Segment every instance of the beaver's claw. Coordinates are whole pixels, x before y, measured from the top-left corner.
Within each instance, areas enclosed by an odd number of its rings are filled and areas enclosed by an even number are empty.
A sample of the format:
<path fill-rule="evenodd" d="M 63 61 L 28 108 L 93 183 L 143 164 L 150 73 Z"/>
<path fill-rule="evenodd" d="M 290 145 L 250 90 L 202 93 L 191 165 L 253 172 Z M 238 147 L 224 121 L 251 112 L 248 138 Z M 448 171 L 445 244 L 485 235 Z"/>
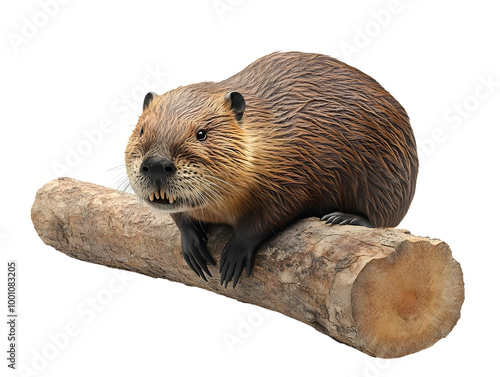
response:
<path fill-rule="evenodd" d="M 182 253 L 185 260 L 190 267 L 202 278 L 207 281 L 204 273 L 211 277 L 212 275 L 208 269 L 207 264 L 215 265 L 216 264 L 212 257 L 208 251 L 204 235 L 191 229 L 185 231 L 181 231 L 181 237 Z"/>
<path fill-rule="evenodd" d="M 239 241 L 237 238 L 233 238 L 226 245 L 220 259 L 219 270 L 221 274 L 220 283 L 226 287 L 231 280 L 233 280 L 233 288 L 235 287 L 245 267 L 246 267 L 246 274 L 248 278 L 251 274 L 256 252 L 256 247 L 247 243 Z"/>

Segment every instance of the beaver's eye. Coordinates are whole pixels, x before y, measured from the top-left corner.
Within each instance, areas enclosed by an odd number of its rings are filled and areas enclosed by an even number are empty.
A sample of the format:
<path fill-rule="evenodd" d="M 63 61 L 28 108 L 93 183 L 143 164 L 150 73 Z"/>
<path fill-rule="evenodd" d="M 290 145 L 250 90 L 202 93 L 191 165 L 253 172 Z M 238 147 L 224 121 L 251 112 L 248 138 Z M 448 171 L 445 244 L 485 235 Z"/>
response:
<path fill-rule="evenodd" d="M 144 131 L 143 127 L 142 126 L 139 133 L 139 137 L 141 137 L 143 135 Z"/>
<path fill-rule="evenodd" d="M 196 137 L 199 141 L 203 141 L 206 140 L 207 136 L 207 134 L 205 130 L 200 130 L 196 132 Z"/>

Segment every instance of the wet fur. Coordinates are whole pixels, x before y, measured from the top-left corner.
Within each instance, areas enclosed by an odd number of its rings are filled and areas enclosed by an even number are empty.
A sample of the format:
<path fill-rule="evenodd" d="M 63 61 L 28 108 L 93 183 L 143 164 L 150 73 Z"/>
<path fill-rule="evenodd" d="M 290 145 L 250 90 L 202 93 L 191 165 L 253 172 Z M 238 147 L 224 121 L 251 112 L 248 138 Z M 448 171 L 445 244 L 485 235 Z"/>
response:
<path fill-rule="evenodd" d="M 247 225 L 250 229 L 276 231 L 299 217 L 313 215 L 319 216 L 336 210 L 361 215 L 378 227 L 396 226 L 406 214 L 414 194 L 418 167 L 416 147 L 408 116 L 402 106 L 372 78 L 356 69 L 328 56 L 302 53 L 274 53 L 258 60 L 237 74 L 219 83 L 207 82 L 180 87 L 155 98 L 142 115 L 130 139 L 126 152 L 126 163 L 132 186 L 137 193 L 147 196 L 156 189 L 140 177 L 137 167 L 145 156 L 156 153 L 172 158 L 179 174 L 168 184 L 172 193 L 190 198 L 199 208 L 184 208 L 189 217 L 203 221 L 233 225 L 245 218 L 252 219 Z M 237 122 L 225 98 L 225 93 L 238 90 L 245 98 L 247 106 L 241 121 Z M 194 137 L 197 129 L 207 130 L 207 140 L 200 142 Z M 139 138 L 140 127 L 144 127 L 144 134 Z"/>

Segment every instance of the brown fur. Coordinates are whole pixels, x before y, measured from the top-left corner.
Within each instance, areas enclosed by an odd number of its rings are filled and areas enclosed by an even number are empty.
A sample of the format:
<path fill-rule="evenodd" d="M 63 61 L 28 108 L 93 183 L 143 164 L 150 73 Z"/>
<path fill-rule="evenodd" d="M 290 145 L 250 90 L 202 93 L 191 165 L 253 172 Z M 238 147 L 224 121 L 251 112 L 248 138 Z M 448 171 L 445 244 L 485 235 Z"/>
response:
<path fill-rule="evenodd" d="M 294 52 L 269 54 L 230 78 L 219 83 L 207 82 L 177 88 L 153 99 L 140 118 L 126 148 L 126 164 L 132 187 L 143 199 L 157 189 L 140 177 L 139 165 L 143 158 L 156 153 L 172 159 L 178 170 L 165 189 L 168 194 L 186 198 L 189 205 L 178 209 L 196 220 L 234 225 L 247 219 L 249 229 L 276 231 L 301 216 L 326 214 L 335 211 L 339 211 L 361 215 L 378 227 L 396 226 L 406 214 L 414 195 L 418 166 L 416 147 L 408 116 L 402 106 L 372 78 L 356 69 L 328 56 Z M 246 107 L 242 120 L 237 122 L 224 96 L 231 91 L 238 91 L 245 97 Z M 207 139 L 199 142 L 194 135 L 199 128 L 207 131 Z M 138 137 L 142 126 L 145 134 Z"/>

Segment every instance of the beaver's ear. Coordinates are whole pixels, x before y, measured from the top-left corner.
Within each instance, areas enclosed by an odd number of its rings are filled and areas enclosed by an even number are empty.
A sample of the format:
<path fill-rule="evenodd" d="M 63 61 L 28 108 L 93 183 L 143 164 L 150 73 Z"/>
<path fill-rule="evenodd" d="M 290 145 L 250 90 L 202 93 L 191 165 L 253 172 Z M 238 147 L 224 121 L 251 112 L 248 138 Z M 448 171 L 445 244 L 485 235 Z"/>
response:
<path fill-rule="evenodd" d="M 245 109 L 245 100 L 243 96 L 243 95 L 238 92 L 228 92 L 225 97 L 226 101 L 230 104 L 230 107 L 233 111 L 235 115 L 236 120 L 239 121 L 241 120 Z"/>
<path fill-rule="evenodd" d="M 150 93 L 147 93 L 144 99 L 143 106 L 143 112 L 146 109 L 152 100 L 154 98 L 158 95 L 157 94 L 153 92 L 148 92 Z"/>

